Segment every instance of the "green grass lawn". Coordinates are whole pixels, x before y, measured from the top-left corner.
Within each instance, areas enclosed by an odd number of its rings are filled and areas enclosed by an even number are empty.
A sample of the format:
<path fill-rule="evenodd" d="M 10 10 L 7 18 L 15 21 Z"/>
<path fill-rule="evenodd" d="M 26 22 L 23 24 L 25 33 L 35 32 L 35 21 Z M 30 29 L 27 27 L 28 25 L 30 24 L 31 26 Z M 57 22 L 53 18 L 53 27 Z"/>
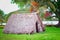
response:
<path fill-rule="evenodd" d="M 0 40 L 60 40 L 60 28 L 52 27 L 48 27 L 44 28 L 46 29 L 44 32 L 32 34 L 31 35 L 27 34 L 4 34 L 3 32 L 3 28 L 0 27 Z"/>

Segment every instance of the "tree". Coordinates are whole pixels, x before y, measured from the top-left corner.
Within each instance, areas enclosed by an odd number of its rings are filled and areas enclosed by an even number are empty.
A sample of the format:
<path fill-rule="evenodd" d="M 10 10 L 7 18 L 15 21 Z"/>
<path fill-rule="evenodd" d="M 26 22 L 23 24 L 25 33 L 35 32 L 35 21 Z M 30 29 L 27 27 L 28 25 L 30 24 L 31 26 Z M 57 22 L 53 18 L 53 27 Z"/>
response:
<path fill-rule="evenodd" d="M 58 18 L 59 22 L 58 22 L 57 26 L 60 27 L 60 0 L 55 1 L 55 0 L 51 3 L 53 3 L 55 5 L 56 9 L 55 13 L 57 18 Z"/>
<path fill-rule="evenodd" d="M 1 26 L 3 21 L 4 23 L 4 13 L 0 8 L 0 20 Z"/>
<path fill-rule="evenodd" d="M 51 0 L 12 0 L 12 3 L 16 3 L 19 7 L 22 7 L 27 4 L 31 4 L 32 1 L 34 1 L 38 3 L 39 3 L 39 7 L 46 5 L 49 6 L 54 12 L 56 10 L 54 5 L 52 4 Z"/>

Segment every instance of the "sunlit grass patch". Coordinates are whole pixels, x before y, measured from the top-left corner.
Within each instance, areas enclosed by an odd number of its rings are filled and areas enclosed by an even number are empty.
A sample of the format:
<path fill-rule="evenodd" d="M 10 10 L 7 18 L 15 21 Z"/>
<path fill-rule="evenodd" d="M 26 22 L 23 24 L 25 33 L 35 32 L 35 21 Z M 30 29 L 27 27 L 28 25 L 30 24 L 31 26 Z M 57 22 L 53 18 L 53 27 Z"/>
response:
<path fill-rule="evenodd" d="M 60 28 L 52 27 L 46 27 L 44 32 L 32 34 L 31 35 L 27 34 L 5 34 L 3 33 L 3 29 L 0 28 L 0 40 L 60 40 Z"/>

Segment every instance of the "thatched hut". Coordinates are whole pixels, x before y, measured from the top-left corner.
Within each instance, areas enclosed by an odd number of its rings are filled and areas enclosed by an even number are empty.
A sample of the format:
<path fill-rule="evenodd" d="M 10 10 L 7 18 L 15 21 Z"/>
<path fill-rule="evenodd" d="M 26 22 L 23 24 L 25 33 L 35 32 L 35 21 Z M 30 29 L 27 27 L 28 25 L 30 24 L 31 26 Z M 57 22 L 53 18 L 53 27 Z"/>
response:
<path fill-rule="evenodd" d="M 4 28 L 3 32 L 6 33 L 17 33 L 15 34 L 22 33 L 26 33 L 30 34 L 31 33 L 42 32 L 44 29 L 44 27 L 40 26 L 44 24 L 41 24 L 41 22 L 38 17 L 37 14 L 33 13 L 30 14 L 13 14 L 10 16 L 6 25 Z"/>

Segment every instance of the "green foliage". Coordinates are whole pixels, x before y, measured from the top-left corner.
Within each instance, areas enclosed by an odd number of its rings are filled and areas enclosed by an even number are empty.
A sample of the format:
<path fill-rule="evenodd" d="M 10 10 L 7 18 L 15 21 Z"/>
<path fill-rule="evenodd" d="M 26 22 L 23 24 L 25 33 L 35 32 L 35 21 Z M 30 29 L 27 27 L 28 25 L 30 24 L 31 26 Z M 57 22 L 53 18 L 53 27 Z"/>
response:
<path fill-rule="evenodd" d="M 25 3 L 29 0 L 12 0 L 13 3 L 18 3 L 23 2 Z"/>
<path fill-rule="evenodd" d="M 55 7 L 51 1 L 52 0 L 12 0 L 12 3 L 15 3 L 19 5 L 19 7 L 21 7 L 25 5 L 26 5 L 26 3 L 33 1 L 34 1 L 38 2 L 40 6 L 42 6 L 46 5 L 50 7 L 51 7 L 51 8 L 54 12 L 56 10 Z"/>
<path fill-rule="evenodd" d="M 4 16 L 4 12 L 0 9 L 0 16 Z"/>
<path fill-rule="evenodd" d="M 60 20 L 60 0 L 57 0 L 57 2 L 55 1 L 51 2 L 55 5 L 56 8 L 56 12 L 55 10 L 56 17 Z"/>
<path fill-rule="evenodd" d="M 4 18 L 4 13 L 0 8 L 0 23 L 3 24 L 1 23 L 5 21 Z"/>
<path fill-rule="evenodd" d="M 19 6 L 17 7 L 23 8 L 24 6 L 24 4 L 25 6 L 28 1 L 29 0 L 12 0 L 11 3 L 15 3 Z"/>

